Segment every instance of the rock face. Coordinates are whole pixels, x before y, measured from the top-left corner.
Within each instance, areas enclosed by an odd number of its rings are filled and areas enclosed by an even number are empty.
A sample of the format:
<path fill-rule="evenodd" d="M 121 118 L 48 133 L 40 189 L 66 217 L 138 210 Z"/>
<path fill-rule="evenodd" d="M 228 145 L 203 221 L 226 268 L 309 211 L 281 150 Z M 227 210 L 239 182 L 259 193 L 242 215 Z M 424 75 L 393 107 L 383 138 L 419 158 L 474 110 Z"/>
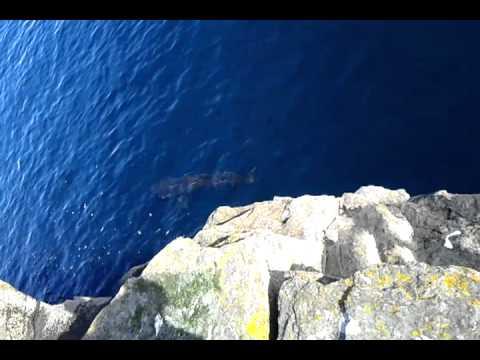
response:
<path fill-rule="evenodd" d="M 42 304 L 1 282 L 0 291 L 0 333 L 0 338 L 79 338 L 86 332 L 84 339 L 408 339 L 475 339 L 479 338 L 480 204 L 480 195 L 455 195 L 444 191 L 411 198 L 405 190 L 391 190 L 376 186 L 366 186 L 340 197 L 305 195 L 297 198 L 281 197 L 236 208 L 221 206 L 211 214 L 202 230 L 191 239 L 181 237 L 171 242 L 148 263 L 131 269 L 121 280 L 122 286 L 112 301 L 78 299 L 58 305 Z"/>
<path fill-rule="evenodd" d="M 285 281 L 280 291 L 279 300 L 280 313 L 279 318 L 279 339 L 471 339 L 480 339 L 480 273 L 467 268 L 452 266 L 443 268 L 420 263 L 404 265 L 382 264 L 357 272 L 350 278 L 326 285 L 312 279 L 306 279 L 296 275 Z"/>
<path fill-rule="evenodd" d="M 415 241 L 417 245 L 416 257 L 420 261 L 435 265 L 448 265 L 452 264 L 469 267 L 480 271 L 480 195 L 462 195 L 450 194 L 445 191 L 439 191 L 432 195 L 415 197 L 410 201 L 402 204 L 401 211 L 415 230 Z"/>
<path fill-rule="evenodd" d="M 61 304 L 55 305 L 50 305 L 39 301 L 18 291 L 7 283 L 0 281 L 0 339 L 27 340 L 81 339 L 91 322 L 100 310 L 107 305 L 109 298 L 78 298 L 74 300 L 69 300 Z"/>
<path fill-rule="evenodd" d="M 211 214 L 205 226 L 193 239 L 203 246 L 216 246 L 239 241 L 253 232 L 267 230 L 274 233 L 300 239 L 323 240 L 323 232 L 338 213 L 338 199 L 332 196 L 314 196 L 306 195 L 298 198 L 276 198 L 272 201 L 259 202 L 248 206 L 233 208 L 224 206 L 220 207 Z"/>
<path fill-rule="evenodd" d="M 110 304 L 95 318 L 84 339 L 269 339 L 269 306 L 268 297 L 269 275 L 266 261 L 261 256 L 257 256 L 247 247 L 242 244 L 231 244 L 220 249 L 203 248 L 191 239 L 181 238 L 169 244 L 150 262 L 140 277 L 128 280 Z"/>

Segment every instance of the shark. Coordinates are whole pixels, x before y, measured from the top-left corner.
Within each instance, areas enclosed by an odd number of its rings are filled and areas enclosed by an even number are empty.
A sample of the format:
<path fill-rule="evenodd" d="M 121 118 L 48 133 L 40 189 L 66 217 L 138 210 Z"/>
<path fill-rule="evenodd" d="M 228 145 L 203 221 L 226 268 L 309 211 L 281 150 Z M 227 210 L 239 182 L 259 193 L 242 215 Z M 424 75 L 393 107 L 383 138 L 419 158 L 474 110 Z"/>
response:
<path fill-rule="evenodd" d="M 170 199 L 172 198 L 183 199 L 190 194 L 201 189 L 215 188 L 232 187 L 245 184 L 251 184 L 255 182 L 255 167 L 248 172 L 248 174 L 243 176 L 233 172 L 227 171 L 208 174 L 203 173 L 194 175 L 188 174 L 178 178 L 169 177 L 164 179 L 157 183 L 151 186 L 151 192 L 162 199 Z"/>

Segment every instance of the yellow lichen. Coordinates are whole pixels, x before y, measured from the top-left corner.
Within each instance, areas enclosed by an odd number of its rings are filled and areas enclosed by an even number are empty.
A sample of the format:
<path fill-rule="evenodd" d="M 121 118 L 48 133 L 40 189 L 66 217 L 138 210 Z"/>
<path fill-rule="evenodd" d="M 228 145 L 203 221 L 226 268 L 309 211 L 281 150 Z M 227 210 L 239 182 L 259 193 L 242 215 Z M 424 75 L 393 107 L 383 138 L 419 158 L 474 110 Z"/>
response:
<path fill-rule="evenodd" d="M 374 311 L 374 306 L 371 304 L 365 304 L 363 307 L 363 309 L 364 313 L 368 315 L 372 315 Z"/>
<path fill-rule="evenodd" d="M 427 282 L 434 283 L 439 279 L 439 275 L 437 274 L 433 274 L 429 276 L 428 280 L 429 281 Z"/>
<path fill-rule="evenodd" d="M 472 276 L 470 276 L 472 280 L 476 283 L 480 283 L 480 275 L 476 272 L 471 271 L 470 274 Z"/>
<path fill-rule="evenodd" d="M 11 287 L 10 285 L 4 282 L 0 281 L 0 289 L 10 289 Z"/>
<path fill-rule="evenodd" d="M 440 334 L 440 338 L 444 340 L 448 340 L 452 339 L 452 337 L 449 333 L 445 332 L 444 332 Z"/>
<path fill-rule="evenodd" d="M 427 323 L 423 328 L 423 331 L 426 332 L 433 332 L 433 325 L 431 323 Z"/>
<path fill-rule="evenodd" d="M 478 298 L 476 299 L 474 299 L 470 301 L 471 305 L 478 307 L 480 307 L 480 299 Z"/>
<path fill-rule="evenodd" d="M 407 283 L 412 282 L 412 277 L 410 275 L 402 273 L 397 273 L 396 276 L 396 280 L 400 282 L 401 283 Z"/>
<path fill-rule="evenodd" d="M 389 287 L 393 284 L 393 280 L 391 276 L 389 275 L 383 275 L 378 278 L 378 285 L 383 288 Z"/>
<path fill-rule="evenodd" d="M 398 305 L 392 305 L 391 313 L 395 315 L 396 314 L 399 312 L 400 312 L 400 306 Z"/>
<path fill-rule="evenodd" d="M 349 287 L 353 286 L 353 280 L 350 278 L 346 279 L 345 278 L 344 282 L 347 287 Z"/>
<path fill-rule="evenodd" d="M 251 317 L 246 326 L 246 332 L 249 337 L 256 340 L 268 340 L 269 336 L 269 321 L 267 312 L 263 309 L 258 309 Z"/>
<path fill-rule="evenodd" d="M 443 280 L 446 287 L 452 290 L 456 290 L 461 292 L 464 296 L 470 296 L 469 285 L 469 284 L 465 277 L 462 276 L 458 274 L 455 274 L 451 275 L 447 275 Z"/>
<path fill-rule="evenodd" d="M 409 300 L 413 300 L 414 297 L 413 296 L 409 291 L 402 287 L 400 287 L 400 289 L 402 292 L 405 298 L 407 298 Z"/>
<path fill-rule="evenodd" d="M 416 329 L 412 331 L 411 334 L 412 337 L 420 337 L 422 334 L 420 330 L 418 329 Z"/>
<path fill-rule="evenodd" d="M 383 336 L 388 337 L 390 336 L 390 334 L 385 324 L 382 320 L 377 320 L 375 324 L 375 327 L 378 332 L 380 332 Z"/>

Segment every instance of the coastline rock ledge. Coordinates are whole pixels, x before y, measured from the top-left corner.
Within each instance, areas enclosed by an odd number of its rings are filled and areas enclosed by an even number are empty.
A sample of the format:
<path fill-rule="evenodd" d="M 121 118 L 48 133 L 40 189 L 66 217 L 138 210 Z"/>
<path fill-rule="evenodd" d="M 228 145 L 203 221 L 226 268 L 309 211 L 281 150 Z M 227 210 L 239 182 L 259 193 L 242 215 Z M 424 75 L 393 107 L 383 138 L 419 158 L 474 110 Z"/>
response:
<path fill-rule="evenodd" d="M 122 287 L 113 298 L 76 298 L 57 305 L 45 304 L 22 293 L 0 280 L 0 339 L 307 339 L 480 339 L 480 195 L 451 194 L 444 190 L 431 194 L 412 197 L 404 190 L 391 190 L 376 186 L 363 186 L 354 193 L 345 193 L 342 197 L 305 195 L 296 198 L 281 197 L 240 207 L 221 206 L 211 214 L 203 228 L 192 238 L 179 237 L 170 243 L 150 261 L 124 275 Z"/>

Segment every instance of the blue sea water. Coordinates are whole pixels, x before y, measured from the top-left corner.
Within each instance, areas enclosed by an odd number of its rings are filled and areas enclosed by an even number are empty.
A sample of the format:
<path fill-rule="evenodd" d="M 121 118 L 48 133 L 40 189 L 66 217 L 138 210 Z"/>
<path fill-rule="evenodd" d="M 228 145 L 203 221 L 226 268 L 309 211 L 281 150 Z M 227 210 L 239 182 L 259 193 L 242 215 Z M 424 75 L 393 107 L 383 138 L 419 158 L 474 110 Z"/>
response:
<path fill-rule="evenodd" d="M 192 235 L 201 227 L 211 211 L 220 205 L 240 205 L 270 199 L 275 195 L 338 194 L 369 184 L 406 189 L 411 195 L 446 189 L 452 192 L 480 192 L 479 139 L 480 22 L 354 21 L 1 21 L 0 34 L 0 277 L 27 293 L 52 303 L 77 295 L 113 295 L 119 279 L 129 267 L 146 261 L 178 235 Z M 162 200 L 151 193 L 150 187 L 164 178 L 228 170 L 244 175 L 255 166 L 257 180 L 254 184 L 192 193 L 184 203 L 173 199 Z"/>

